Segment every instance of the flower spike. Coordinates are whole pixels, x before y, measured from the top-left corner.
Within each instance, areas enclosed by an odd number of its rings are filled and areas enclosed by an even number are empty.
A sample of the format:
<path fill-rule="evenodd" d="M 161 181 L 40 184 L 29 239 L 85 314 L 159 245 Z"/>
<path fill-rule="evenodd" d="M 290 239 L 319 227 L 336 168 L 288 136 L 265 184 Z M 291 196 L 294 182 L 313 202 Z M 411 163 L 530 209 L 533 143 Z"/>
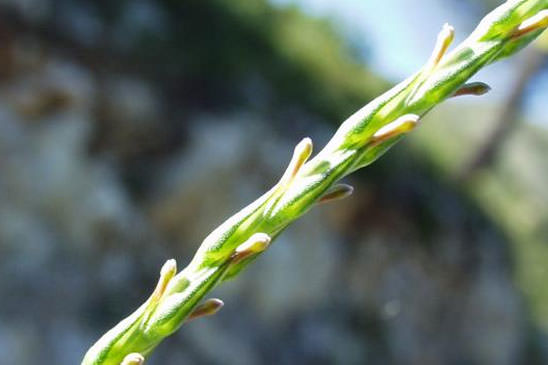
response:
<path fill-rule="evenodd" d="M 220 283 L 235 276 L 249 263 L 268 248 L 273 238 L 314 205 L 348 196 L 352 190 L 350 186 L 336 183 L 345 176 L 373 162 L 397 142 L 399 138 L 416 128 L 422 116 L 449 97 L 461 95 L 481 95 L 490 89 L 483 83 L 465 83 L 481 69 L 496 61 L 514 54 L 530 42 L 548 26 L 548 0 L 511 0 L 505 2 L 484 18 L 473 33 L 451 52 L 447 52 L 454 37 L 454 29 L 446 23 L 438 35 L 435 47 L 425 67 L 420 71 L 362 108 L 345 121 L 324 149 L 308 161 L 312 153 L 312 141 L 306 137 L 296 146 L 291 160 L 279 183 L 257 200 L 227 220 L 204 240 L 190 264 L 178 274 L 175 260 L 168 260 L 162 269 L 159 281 L 152 295 L 143 305 L 100 338 L 88 351 L 81 365 L 142 365 L 143 361 L 163 339 L 172 334 L 187 320 L 215 313 L 223 304 L 219 299 L 201 300 Z"/>

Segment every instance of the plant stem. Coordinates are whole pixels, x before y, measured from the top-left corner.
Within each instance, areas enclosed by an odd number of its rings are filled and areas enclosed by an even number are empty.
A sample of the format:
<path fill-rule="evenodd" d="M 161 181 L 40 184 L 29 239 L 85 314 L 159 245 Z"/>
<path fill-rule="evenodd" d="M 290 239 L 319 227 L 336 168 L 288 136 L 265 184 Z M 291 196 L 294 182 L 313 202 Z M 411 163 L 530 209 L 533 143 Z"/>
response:
<path fill-rule="evenodd" d="M 169 260 L 162 269 L 158 285 L 149 299 L 131 315 L 105 334 L 87 353 L 82 365 L 120 365 L 129 354 L 137 353 L 146 356 L 166 337 L 173 333 L 188 319 L 215 313 L 222 304 L 218 299 L 199 304 L 206 294 L 222 281 L 235 276 L 256 257 L 267 249 L 272 240 L 291 223 L 319 202 L 347 196 L 351 190 L 345 185 L 335 185 L 341 178 L 373 162 L 404 136 L 416 127 L 421 117 L 437 104 L 452 96 L 461 95 L 482 95 L 489 87 L 481 83 L 465 84 L 474 74 L 486 65 L 513 54 L 536 38 L 548 25 L 548 0 L 512 0 L 506 2 L 485 17 L 473 33 L 450 53 L 446 53 L 454 34 L 453 28 L 446 24 L 439 35 L 432 55 L 424 67 L 414 75 L 359 110 L 343 123 L 329 142 L 315 157 L 308 161 L 312 151 L 312 142 L 307 137 L 297 145 L 290 163 L 278 184 L 257 200 L 229 219 L 206 237 L 189 265 L 177 274 L 175 260 Z"/>

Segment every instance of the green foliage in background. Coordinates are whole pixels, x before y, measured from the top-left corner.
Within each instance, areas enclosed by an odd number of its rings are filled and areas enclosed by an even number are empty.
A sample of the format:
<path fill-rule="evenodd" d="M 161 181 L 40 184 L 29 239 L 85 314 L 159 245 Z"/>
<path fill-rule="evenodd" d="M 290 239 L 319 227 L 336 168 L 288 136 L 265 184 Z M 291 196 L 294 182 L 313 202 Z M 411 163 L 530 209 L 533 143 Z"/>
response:
<path fill-rule="evenodd" d="M 238 104 L 250 104 L 247 88 L 249 83 L 254 87 L 267 87 L 266 94 L 275 99 L 270 101 L 273 113 L 288 106 L 302 106 L 328 118 L 337 120 L 380 93 L 388 84 L 378 76 L 366 69 L 354 56 L 354 50 L 342 43 L 326 21 L 309 18 L 295 8 L 275 8 L 266 0 L 210 0 L 206 4 L 199 0 L 178 1 L 160 0 L 171 27 L 166 36 L 160 37 L 154 33 L 144 31 L 132 54 L 135 59 L 145 65 L 162 65 L 162 69 L 149 71 L 165 73 L 157 76 L 169 76 L 173 84 L 170 88 L 179 91 L 183 97 L 179 102 L 190 108 L 201 106 L 229 107 Z M 124 6 L 112 1 L 110 13 L 112 17 L 119 18 L 123 17 Z M 269 88 L 282 91 L 269 93 Z"/>
<path fill-rule="evenodd" d="M 219 299 L 211 299 L 200 303 L 208 292 L 221 282 L 236 275 L 250 262 L 267 249 L 272 240 L 291 223 L 316 204 L 348 196 L 352 190 L 349 186 L 337 183 L 341 178 L 373 162 L 417 125 L 420 119 L 432 108 L 449 97 L 461 95 L 480 95 L 488 90 L 487 85 L 480 83 L 465 84 L 475 73 L 488 64 L 512 55 L 539 35 L 548 24 L 548 0 L 521 0 L 506 2 L 483 19 L 474 32 L 451 52 L 446 52 L 454 36 L 452 27 L 445 25 L 440 33 L 432 56 L 420 71 L 361 109 L 344 122 L 330 141 L 316 156 L 309 160 L 312 153 L 312 142 L 307 138 L 297 145 L 290 163 L 278 184 L 253 203 L 226 221 L 205 239 L 190 264 L 178 274 L 175 260 L 169 260 L 162 269 L 160 279 L 155 290 L 148 300 L 131 315 L 105 334 L 86 354 L 82 364 L 140 364 L 164 338 L 172 334 L 187 320 L 214 313 L 223 305 Z M 307 58 L 314 47 L 300 43 L 297 36 L 295 42 L 287 46 L 288 57 Z M 317 66 L 304 71 L 323 73 L 323 61 L 318 61 Z M 351 80 L 354 75 L 350 74 L 345 79 L 335 74 L 332 80 Z M 325 81 L 329 82 L 331 75 L 326 71 Z M 330 55 L 320 55 L 325 60 Z M 310 66 L 315 63 L 308 58 Z M 245 63 L 245 53 L 241 61 Z"/>

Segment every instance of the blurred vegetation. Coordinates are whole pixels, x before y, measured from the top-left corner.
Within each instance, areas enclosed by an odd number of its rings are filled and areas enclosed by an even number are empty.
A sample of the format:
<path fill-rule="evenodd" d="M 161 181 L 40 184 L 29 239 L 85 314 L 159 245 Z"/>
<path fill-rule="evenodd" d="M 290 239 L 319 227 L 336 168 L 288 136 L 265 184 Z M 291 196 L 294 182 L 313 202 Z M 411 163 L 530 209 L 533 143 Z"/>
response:
<path fill-rule="evenodd" d="M 274 114 L 278 109 L 289 105 L 303 107 L 329 118 L 337 120 L 375 95 L 387 85 L 381 78 L 366 69 L 334 32 L 328 22 L 303 15 L 297 8 L 274 8 L 265 0 L 213 0 L 205 3 L 198 0 L 180 1 L 160 0 L 154 2 L 160 15 L 159 20 L 166 29 L 161 31 L 153 27 L 139 27 L 131 37 L 122 37 L 133 41 L 123 44 L 123 52 L 140 73 L 147 71 L 164 82 L 179 97 L 178 102 L 188 108 L 229 108 L 233 106 L 254 104 L 248 87 L 265 87 L 261 92 L 273 98 L 268 103 Z M 128 1 L 86 1 L 86 6 L 106 20 L 102 32 L 112 38 L 103 40 L 102 49 L 118 53 L 121 47 L 116 41 L 117 32 L 123 32 L 121 25 L 128 19 Z M 268 93 L 269 89 L 277 91 Z"/>
<path fill-rule="evenodd" d="M 548 248 L 547 244 L 548 232 L 548 195 L 545 189 L 548 173 L 545 156 L 548 152 L 548 134 L 545 128 L 529 124 L 522 120 L 519 128 L 510 135 L 508 139 L 501 147 L 498 158 L 490 165 L 475 174 L 461 186 L 462 192 L 506 234 L 511 245 L 513 264 L 518 285 L 524 293 L 532 306 L 535 322 L 548 330 L 548 289 L 545 284 L 548 280 Z M 497 120 L 492 117 L 496 114 L 497 106 L 467 107 L 465 113 L 461 106 L 449 105 L 433 112 L 429 117 L 430 123 L 412 138 L 413 147 L 428 161 L 432 163 L 441 178 L 451 184 L 456 183 L 452 179 L 483 144 L 485 135 L 496 125 Z"/>
<path fill-rule="evenodd" d="M 144 9 L 152 19 L 141 23 L 131 19 L 131 14 L 139 13 L 138 4 L 130 1 L 102 1 L 78 0 L 100 25 L 96 41 L 85 43 L 55 23 L 45 28 L 58 30 L 52 38 L 57 45 L 59 36 L 68 41 L 60 44 L 65 48 L 81 50 L 81 60 L 101 74 L 112 72 L 132 73 L 146 78 L 162 90 L 164 104 L 169 113 L 158 123 L 156 133 L 137 134 L 130 150 L 120 148 L 127 144 L 112 134 L 109 122 L 100 123 L 91 149 L 96 152 L 107 150 L 126 160 L 126 165 L 130 167 L 127 175 L 139 186 L 147 183 L 139 180 L 143 165 L 133 166 L 132 162 L 138 160 L 139 164 L 159 155 L 167 154 L 185 142 L 184 120 L 199 112 L 228 112 L 244 108 L 269 115 L 272 120 L 297 120 L 311 115 L 320 120 L 338 123 L 355 110 L 388 88 L 389 84 L 366 67 L 356 56 L 354 50 L 339 37 L 328 21 L 306 16 L 295 7 L 275 8 L 265 0 L 213 0 L 205 2 L 198 0 L 181 1 L 161 0 L 151 2 L 153 9 Z"/>

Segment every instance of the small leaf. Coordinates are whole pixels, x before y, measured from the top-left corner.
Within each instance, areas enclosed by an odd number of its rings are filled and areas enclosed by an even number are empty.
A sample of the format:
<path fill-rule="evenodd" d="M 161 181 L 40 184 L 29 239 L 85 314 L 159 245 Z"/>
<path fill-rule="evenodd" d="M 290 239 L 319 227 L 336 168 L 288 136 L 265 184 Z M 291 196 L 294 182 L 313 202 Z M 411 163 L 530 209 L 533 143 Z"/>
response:
<path fill-rule="evenodd" d="M 216 313 L 224 306 L 224 302 L 217 298 L 208 299 L 194 309 L 187 319 L 187 322 L 192 320 L 206 316 L 210 316 Z"/>
<path fill-rule="evenodd" d="M 352 186 L 345 184 L 337 184 L 330 189 L 319 199 L 318 203 L 325 203 L 343 199 L 349 196 L 353 193 L 354 188 Z"/>
<path fill-rule="evenodd" d="M 466 95 L 480 96 L 485 94 L 489 92 L 491 90 L 490 86 L 482 82 L 471 82 L 473 83 L 469 83 L 465 84 L 458 89 L 452 96 L 454 97 Z"/>

